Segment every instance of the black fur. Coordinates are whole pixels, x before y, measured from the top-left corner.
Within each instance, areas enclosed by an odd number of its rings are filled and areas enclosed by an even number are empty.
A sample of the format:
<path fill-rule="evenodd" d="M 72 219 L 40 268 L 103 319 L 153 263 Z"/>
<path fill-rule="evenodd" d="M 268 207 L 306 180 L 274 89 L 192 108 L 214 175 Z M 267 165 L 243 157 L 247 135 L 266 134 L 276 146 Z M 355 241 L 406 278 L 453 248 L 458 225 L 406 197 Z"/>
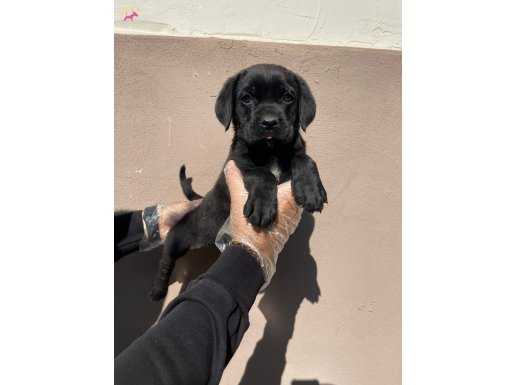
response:
<path fill-rule="evenodd" d="M 200 199 L 202 198 L 202 196 L 198 194 L 193 190 L 192 185 L 192 178 L 187 178 L 186 175 L 186 169 L 184 165 L 182 165 L 180 169 L 180 171 L 179 176 L 182 190 L 184 194 L 190 201 Z"/>
<path fill-rule="evenodd" d="M 277 184 L 291 179 L 293 192 L 296 202 L 309 212 L 321 211 L 328 199 L 315 163 L 306 153 L 304 143 L 298 128 L 305 130 L 314 119 L 316 112 L 316 103 L 306 82 L 299 76 L 282 66 L 267 64 L 259 64 L 243 70 L 225 82 L 216 101 L 215 110 L 217 118 L 227 131 L 232 121 L 235 132 L 228 159 L 234 160 L 241 171 L 249 196 L 244 208 L 244 214 L 254 226 L 266 227 L 273 223 L 277 214 Z M 204 246 L 213 243 L 218 231 L 229 215 L 230 197 L 222 171 L 213 189 L 206 194 L 200 206 L 185 216 L 168 234 L 164 244 L 164 252 L 151 294 L 152 300 L 162 299 L 166 294 L 170 276 L 176 260 L 190 249 Z M 181 187 L 189 200 L 201 198 L 192 188 L 190 179 L 186 178 L 184 165 L 180 172 Z"/>

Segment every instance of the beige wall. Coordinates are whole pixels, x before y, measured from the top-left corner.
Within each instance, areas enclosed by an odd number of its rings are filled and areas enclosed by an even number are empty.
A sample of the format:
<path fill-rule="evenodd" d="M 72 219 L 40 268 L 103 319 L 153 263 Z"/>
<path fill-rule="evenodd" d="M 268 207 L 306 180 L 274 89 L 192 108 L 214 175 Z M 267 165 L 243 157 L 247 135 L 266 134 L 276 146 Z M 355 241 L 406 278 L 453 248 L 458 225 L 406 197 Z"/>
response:
<path fill-rule="evenodd" d="M 224 373 L 223 384 L 264 384 L 315 384 L 392 385 L 401 383 L 401 52 L 345 48 L 170 37 L 141 37 L 118 36 L 115 41 L 115 205 L 119 208 L 139 208 L 156 202 L 182 199 L 178 178 L 179 165 L 186 163 L 196 190 L 203 194 L 212 186 L 227 153 L 232 131 L 225 133 L 213 113 L 215 97 L 225 78 L 246 66 L 260 62 L 282 64 L 301 74 L 310 84 L 318 103 L 317 118 L 305 135 L 309 154 L 316 160 L 328 193 L 329 204 L 322 214 L 306 217 L 280 259 L 277 276 L 266 294 L 259 297 L 250 315 L 251 326 L 235 356 Z"/>

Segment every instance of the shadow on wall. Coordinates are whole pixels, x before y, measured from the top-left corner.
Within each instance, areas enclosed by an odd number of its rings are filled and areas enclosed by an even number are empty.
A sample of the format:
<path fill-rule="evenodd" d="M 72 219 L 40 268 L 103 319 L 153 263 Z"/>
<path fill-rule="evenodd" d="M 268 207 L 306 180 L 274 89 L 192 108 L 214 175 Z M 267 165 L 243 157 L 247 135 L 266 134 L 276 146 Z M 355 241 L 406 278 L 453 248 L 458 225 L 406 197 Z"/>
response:
<path fill-rule="evenodd" d="M 286 362 L 286 354 L 288 343 L 293 334 L 296 315 L 301 303 L 305 299 L 312 303 L 317 303 L 321 293 L 317 280 L 317 268 L 315 260 L 311 254 L 309 241 L 314 228 L 314 217 L 310 214 L 304 213 L 298 228 L 292 236 L 278 259 L 277 272 L 258 305 L 266 319 L 266 323 L 263 336 L 256 346 L 254 351 L 247 364 L 240 385 L 280 385 Z M 315 380 L 301 381 L 295 380 L 292 385 L 309 385 L 320 384 Z"/>
<path fill-rule="evenodd" d="M 325 383 L 321 384 L 318 380 L 293 380 L 291 383 L 291 385 L 332 385 L 330 384 Z"/>

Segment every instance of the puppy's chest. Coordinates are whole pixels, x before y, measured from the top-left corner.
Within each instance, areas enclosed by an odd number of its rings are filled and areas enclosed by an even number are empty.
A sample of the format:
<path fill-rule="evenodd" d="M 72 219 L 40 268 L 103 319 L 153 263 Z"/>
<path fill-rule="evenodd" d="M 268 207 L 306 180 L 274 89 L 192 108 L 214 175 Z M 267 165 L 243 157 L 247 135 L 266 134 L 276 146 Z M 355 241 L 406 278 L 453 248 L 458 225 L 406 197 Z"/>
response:
<path fill-rule="evenodd" d="M 291 174 L 289 165 L 285 165 L 284 163 L 279 161 L 279 159 L 274 157 L 268 162 L 267 166 L 272 174 L 273 174 L 278 182 L 279 183 L 281 183 L 291 178 Z"/>

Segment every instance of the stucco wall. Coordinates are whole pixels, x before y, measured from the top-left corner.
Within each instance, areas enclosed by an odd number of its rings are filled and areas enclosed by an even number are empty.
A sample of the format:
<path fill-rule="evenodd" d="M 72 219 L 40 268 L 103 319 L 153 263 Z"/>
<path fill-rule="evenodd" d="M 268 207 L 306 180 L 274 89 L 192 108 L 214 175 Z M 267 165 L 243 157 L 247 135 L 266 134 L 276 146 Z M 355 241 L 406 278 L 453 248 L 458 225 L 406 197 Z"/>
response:
<path fill-rule="evenodd" d="M 180 36 L 195 36 L 200 37 L 213 36 L 252 40 L 294 42 L 315 44 L 390 49 L 401 49 L 401 0 L 317 0 L 265 0 L 261 1 L 249 0 L 224 0 L 220 1 L 204 0 L 115 0 L 115 26 L 118 33 L 134 33 Z M 134 10 L 138 15 L 131 19 L 123 20 L 127 14 L 131 14 Z"/>
<path fill-rule="evenodd" d="M 251 327 L 225 373 L 222 384 L 323 384 L 398 385 L 401 381 L 401 58 L 400 52 L 332 47 L 292 45 L 210 39 L 117 36 L 115 42 L 115 204 L 117 208 L 140 208 L 154 203 L 183 199 L 178 180 L 179 165 L 186 163 L 196 191 L 204 193 L 213 185 L 227 153 L 232 131 L 225 132 L 213 113 L 215 98 L 224 80 L 243 67 L 259 62 L 279 63 L 297 71 L 308 81 L 318 102 L 317 117 L 306 133 L 309 154 L 316 160 L 328 193 L 329 204 L 321 215 L 306 216 L 280 258 L 277 275 L 265 295 L 260 295 L 250 315 Z M 131 279 L 116 279 L 117 287 L 116 318 L 123 327 L 137 318 L 139 324 L 131 333 L 140 333 L 153 323 L 157 310 L 146 298 L 156 266 L 156 257 L 132 256 L 116 264 L 119 274 L 132 274 Z M 205 260 L 202 252 L 183 258 L 182 267 L 187 260 Z M 150 309 L 144 318 L 142 308 Z M 125 313 L 121 310 L 122 302 L 126 305 Z"/>

